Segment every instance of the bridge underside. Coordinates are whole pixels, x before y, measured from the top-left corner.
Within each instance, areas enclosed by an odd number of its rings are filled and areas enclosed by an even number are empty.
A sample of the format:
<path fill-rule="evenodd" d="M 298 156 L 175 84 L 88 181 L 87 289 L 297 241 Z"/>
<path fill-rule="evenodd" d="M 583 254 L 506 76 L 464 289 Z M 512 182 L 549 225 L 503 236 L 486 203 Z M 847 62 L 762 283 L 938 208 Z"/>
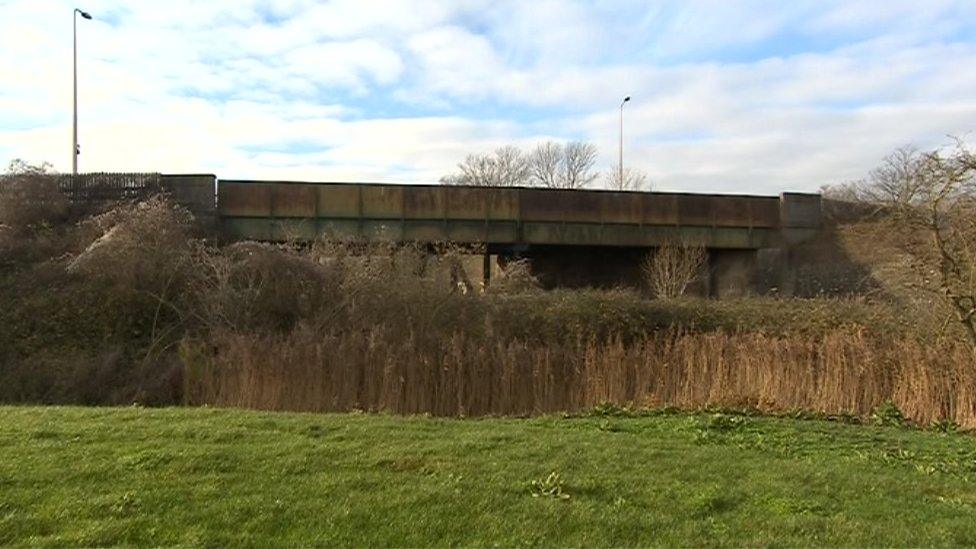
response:
<path fill-rule="evenodd" d="M 770 228 L 641 225 L 602 223 L 472 221 L 460 220 L 351 219 L 335 218 L 288 219 L 225 217 L 221 219 L 222 233 L 229 238 L 268 241 L 307 241 L 322 238 L 399 242 L 447 242 L 496 246 L 540 246 L 550 245 L 618 248 L 639 247 L 656 247 L 669 242 L 678 242 L 703 246 L 710 249 L 756 249 L 779 247 L 780 231 Z"/>
<path fill-rule="evenodd" d="M 605 288 L 622 287 L 643 287 L 647 284 L 641 267 L 654 248 L 638 247 L 571 246 L 533 246 L 529 247 L 491 246 L 487 251 L 500 265 L 514 259 L 524 259 L 529 261 L 533 272 L 545 288 L 565 287 L 570 288 L 595 287 Z M 775 286 L 775 281 L 769 281 L 769 273 L 760 269 L 761 255 L 758 250 L 746 249 L 709 249 L 705 263 L 698 277 L 688 289 L 688 294 L 715 297 L 733 297 L 759 293 L 770 286 Z"/>

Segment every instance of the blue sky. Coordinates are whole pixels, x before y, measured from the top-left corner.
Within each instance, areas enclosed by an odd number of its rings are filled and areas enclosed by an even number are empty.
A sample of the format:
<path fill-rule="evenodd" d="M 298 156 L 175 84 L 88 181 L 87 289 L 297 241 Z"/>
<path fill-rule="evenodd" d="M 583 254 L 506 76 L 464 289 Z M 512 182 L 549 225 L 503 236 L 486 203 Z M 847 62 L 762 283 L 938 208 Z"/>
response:
<path fill-rule="evenodd" d="M 976 122 L 976 1 L 719 1 L 571 2 L 539 0 L 382 1 L 232 0 L 111 1 L 88 0 L 81 6 L 96 17 L 79 23 L 81 168 L 92 171 L 212 172 L 224 177 L 318 180 L 434 182 L 465 156 L 511 143 L 527 147 L 545 139 L 591 141 L 600 148 L 600 171 L 616 163 L 618 106 L 624 94 L 634 98 L 625 108 L 625 164 L 647 172 L 656 189 L 723 192 L 809 191 L 863 176 L 890 150 L 906 144 L 936 148 L 955 136 L 971 138 Z M 70 169 L 71 71 L 71 3 L 54 0 L 0 0 L 0 163 L 16 158 Z"/>

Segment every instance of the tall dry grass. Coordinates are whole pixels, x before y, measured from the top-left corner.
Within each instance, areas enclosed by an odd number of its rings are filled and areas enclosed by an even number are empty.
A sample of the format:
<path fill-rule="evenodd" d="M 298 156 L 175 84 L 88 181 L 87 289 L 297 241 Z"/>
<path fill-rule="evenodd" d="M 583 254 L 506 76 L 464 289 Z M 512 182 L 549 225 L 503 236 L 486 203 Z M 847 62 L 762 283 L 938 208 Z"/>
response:
<path fill-rule="evenodd" d="M 807 412 L 865 417 L 887 400 L 896 404 L 906 417 L 919 424 L 950 421 L 968 428 L 976 428 L 976 356 L 964 344 L 929 346 L 908 338 L 884 343 L 858 332 L 834 332 L 821 336 L 776 336 L 759 333 L 698 333 L 671 331 L 652 333 L 636 341 L 583 339 L 547 345 L 528 344 L 516 341 L 490 343 L 459 334 L 434 344 L 419 337 L 393 338 L 382 330 L 322 332 L 305 325 L 289 333 L 262 337 L 225 333 L 203 344 L 184 344 L 183 355 L 186 366 L 184 393 L 187 403 L 264 409 L 325 412 L 357 409 L 409 414 L 425 413 L 446 416 L 513 415 L 579 411 L 607 403 L 623 406 L 692 409 L 711 407 L 753 408 L 767 412 Z"/>

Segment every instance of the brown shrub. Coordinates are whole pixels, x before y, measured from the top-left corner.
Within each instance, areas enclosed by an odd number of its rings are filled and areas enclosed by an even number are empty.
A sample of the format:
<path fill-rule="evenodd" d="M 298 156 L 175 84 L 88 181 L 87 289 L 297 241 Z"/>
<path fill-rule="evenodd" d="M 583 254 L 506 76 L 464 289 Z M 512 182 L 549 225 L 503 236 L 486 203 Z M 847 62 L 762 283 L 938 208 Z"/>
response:
<path fill-rule="evenodd" d="M 182 366 L 175 353 L 169 353 L 147 360 L 140 356 L 130 356 L 131 350 L 117 344 L 102 345 L 97 348 L 71 350 L 60 348 L 50 348 L 34 353 L 26 361 L 0 357 L 0 402 L 97 405 L 122 405 L 136 403 L 148 405 L 172 405 L 181 402 L 182 386 Z"/>
<path fill-rule="evenodd" d="M 679 242 L 666 242 L 646 257 L 641 266 L 646 281 L 654 296 L 660 299 L 674 299 L 684 295 L 688 287 L 702 275 L 703 269 L 707 262 L 707 254 L 705 248 L 699 245 L 691 245 Z"/>
<path fill-rule="evenodd" d="M 190 234 L 193 218 L 189 212 L 160 195 L 143 202 L 120 205 L 103 214 L 92 217 L 81 224 L 79 230 L 87 244 L 67 265 L 67 271 L 111 283 L 117 290 L 148 292 L 163 298 L 174 284 L 184 280 L 191 269 L 191 253 L 194 244 Z"/>
<path fill-rule="evenodd" d="M 334 265 L 322 264 L 293 247 L 252 243 L 238 243 L 219 250 L 202 248 L 195 257 L 195 270 L 188 298 L 189 314 L 197 324 L 209 331 L 232 330 L 243 332 L 289 329 L 300 320 L 327 314 L 327 309 L 338 305 L 337 293 L 342 279 L 342 271 Z"/>
<path fill-rule="evenodd" d="M 69 200 L 60 190 L 56 179 L 49 174 L 46 166 L 34 167 L 14 161 L 6 174 L 0 176 L 0 225 L 4 225 L 17 232 L 21 232 L 50 226 L 64 219 L 69 209 Z"/>
<path fill-rule="evenodd" d="M 532 273 L 530 261 L 524 259 L 518 259 L 506 262 L 499 276 L 493 281 L 489 287 L 489 291 L 496 293 L 519 293 L 540 291 L 541 287 L 540 280 Z"/>
<path fill-rule="evenodd" d="M 194 244 L 186 230 L 190 216 L 167 200 L 156 198 L 141 204 L 119 204 L 110 211 L 76 225 L 65 224 L 49 230 L 21 233 L 17 250 L 0 249 L 0 260 L 15 268 L 0 271 L 0 300 L 5 304 L 0 313 L 0 401 L 56 402 L 88 404 L 118 404 L 132 402 L 170 404 L 180 400 L 168 379 L 178 374 L 172 346 L 183 337 L 180 301 L 185 297 Z"/>

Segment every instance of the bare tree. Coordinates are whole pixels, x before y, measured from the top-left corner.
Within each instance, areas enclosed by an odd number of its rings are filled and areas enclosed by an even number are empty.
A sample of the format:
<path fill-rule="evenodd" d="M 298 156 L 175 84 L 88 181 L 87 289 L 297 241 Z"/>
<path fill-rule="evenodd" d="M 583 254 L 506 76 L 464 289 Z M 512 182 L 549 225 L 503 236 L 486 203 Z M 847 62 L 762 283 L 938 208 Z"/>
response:
<path fill-rule="evenodd" d="M 597 158 L 597 149 L 593 144 L 576 141 L 566 144 L 563 149 L 564 165 L 562 182 L 559 187 L 567 189 L 578 189 L 585 188 L 598 177 L 592 170 Z"/>
<path fill-rule="evenodd" d="M 507 146 L 498 149 L 491 154 L 469 155 L 458 166 L 459 172 L 441 178 L 442 184 L 489 186 L 509 186 L 530 185 L 551 188 L 576 189 L 584 188 L 598 177 L 592 170 L 596 161 L 597 149 L 591 143 L 573 142 L 563 145 L 550 140 L 539 144 L 529 155 L 514 146 Z"/>
<path fill-rule="evenodd" d="M 10 177 L 28 175 L 49 175 L 54 173 L 53 166 L 48 162 L 43 162 L 39 164 L 32 164 L 21 159 L 14 159 L 9 162 L 6 172 L 2 176 Z"/>
<path fill-rule="evenodd" d="M 672 299 L 682 296 L 690 285 L 699 277 L 706 263 L 707 255 L 704 247 L 680 242 L 666 242 L 656 250 L 648 254 L 641 266 L 647 283 L 655 296 L 660 299 Z"/>
<path fill-rule="evenodd" d="M 491 155 L 479 155 L 469 154 L 464 160 L 458 163 L 458 172 L 441 178 L 441 183 L 446 184 L 455 185 L 497 186 L 496 166 Z"/>
<path fill-rule="evenodd" d="M 913 279 L 920 289 L 938 294 L 951 309 L 954 316 L 976 348 L 976 156 L 960 141 L 953 149 L 946 151 L 919 152 L 910 148 L 899 149 L 887 158 L 880 167 L 872 171 L 868 179 L 848 187 L 848 193 L 875 206 L 882 216 L 886 229 L 896 236 L 899 245 L 916 275 Z"/>
<path fill-rule="evenodd" d="M 610 170 L 605 174 L 604 179 L 606 187 L 613 190 L 626 191 L 648 191 L 652 190 L 652 186 L 647 176 L 643 171 L 631 168 L 624 168 L 622 175 L 619 169 Z"/>
<path fill-rule="evenodd" d="M 926 166 L 930 159 L 928 154 L 921 153 L 913 147 L 901 147 L 885 158 L 880 166 L 872 170 L 866 183 L 855 184 L 852 189 L 854 197 L 884 206 L 917 204 L 927 202 L 923 194 L 933 189 L 933 182 L 925 180 L 928 170 Z"/>
<path fill-rule="evenodd" d="M 509 145 L 495 150 L 495 160 L 497 175 L 498 186 L 503 186 L 508 187 L 512 186 L 525 185 L 529 179 L 530 172 L 528 159 L 524 153 L 516 147 Z"/>
<path fill-rule="evenodd" d="M 457 165 L 459 172 L 441 178 L 441 183 L 452 185 L 466 185 L 500 187 L 506 187 L 522 185 L 528 183 L 530 174 L 528 158 L 516 147 L 510 145 L 496 149 L 492 154 L 469 155 Z"/>
<path fill-rule="evenodd" d="M 561 144 L 551 141 L 547 141 L 537 145 L 531 155 L 529 160 L 531 175 L 531 180 L 534 185 L 550 188 L 556 188 L 560 186 L 564 161 L 564 148 Z"/>

